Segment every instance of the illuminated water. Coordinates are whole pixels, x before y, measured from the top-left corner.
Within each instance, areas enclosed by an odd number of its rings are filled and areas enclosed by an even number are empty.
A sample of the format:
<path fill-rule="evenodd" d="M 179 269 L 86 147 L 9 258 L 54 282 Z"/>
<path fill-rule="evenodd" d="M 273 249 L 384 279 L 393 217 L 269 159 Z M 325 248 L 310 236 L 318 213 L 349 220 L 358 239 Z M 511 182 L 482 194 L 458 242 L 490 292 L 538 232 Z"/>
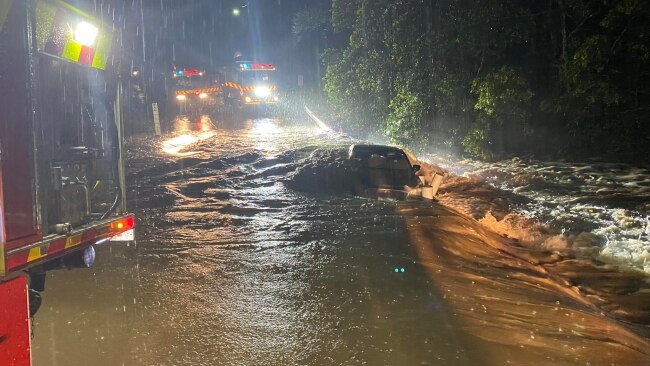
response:
<path fill-rule="evenodd" d="M 471 161 L 442 161 L 433 156 L 429 158 L 445 165 L 456 174 L 472 181 L 486 182 L 500 191 L 513 193 L 514 195 L 500 195 L 504 202 L 496 202 L 491 209 L 478 210 L 468 207 L 466 211 L 479 219 L 489 211 L 502 211 L 514 212 L 522 217 L 532 219 L 546 235 L 541 237 L 538 244 L 549 249 L 573 248 L 584 254 L 610 263 L 627 265 L 650 272 L 650 168 L 616 163 L 604 163 L 600 162 L 584 163 L 524 161 L 515 159 L 488 164 Z M 517 235 L 517 228 L 501 225 L 504 233 Z"/>
<path fill-rule="evenodd" d="M 644 297 L 630 298 L 632 304 L 622 305 L 602 290 L 643 288 L 645 279 L 616 273 L 599 282 L 589 282 L 562 266 L 581 267 L 591 281 L 603 272 L 586 262 L 572 262 L 538 252 L 531 252 L 485 230 L 482 226 L 439 204 L 369 200 L 340 194 L 312 193 L 315 189 L 289 184 L 293 173 L 306 164 L 319 165 L 314 150 L 335 151 L 346 148 L 350 141 L 316 130 L 311 124 L 259 119 L 226 125 L 186 123 L 176 135 L 130 142 L 130 203 L 138 217 L 137 245 L 112 244 L 98 249 L 98 263 L 89 270 L 55 272 L 49 276 L 43 306 L 36 318 L 33 365 L 408 365 L 599 364 L 638 365 L 650 362 L 649 328 L 613 320 L 615 316 L 634 313 L 639 321 L 650 319 L 643 314 Z"/>

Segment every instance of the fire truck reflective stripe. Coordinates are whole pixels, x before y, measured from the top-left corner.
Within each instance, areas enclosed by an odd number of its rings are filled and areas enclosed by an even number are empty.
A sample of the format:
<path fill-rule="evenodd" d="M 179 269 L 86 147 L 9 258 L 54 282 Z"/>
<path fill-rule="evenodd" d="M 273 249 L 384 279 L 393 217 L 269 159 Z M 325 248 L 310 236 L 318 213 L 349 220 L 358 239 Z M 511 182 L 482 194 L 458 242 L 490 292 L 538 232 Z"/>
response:
<path fill-rule="evenodd" d="M 0 245 L 0 278 L 4 277 L 6 274 L 5 266 L 4 251 L 4 246 Z"/>
<path fill-rule="evenodd" d="M 106 69 L 112 46 L 112 34 L 101 28 L 101 22 L 78 9 L 63 2 L 49 3 L 38 1 L 36 8 L 36 42 L 38 51 L 58 56 L 70 61 L 102 70 Z M 84 21 L 97 28 L 97 34 L 93 45 L 84 46 L 75 40 L 73 28 L 79 21 Z"/>
<path fill-rule="evenodd" d="M 231 82 L 227 82 L 224 84 L 228 87 L 232 88 L 239 89 L 241 90 L 241 86 L 239 84 Z"/>
<path fill-rule="evenodd" d="M 108 62 L 108 60 L 112 46 L 112 37 L 105 32 L 101 32 L 98 34 L 97 45 L 95 51 L 94 57 L 91 66 L 98 69 L 105 70 Z"/>
<path fill-rule="evenodd" d="M 82 234 L 76 234 L 78 235 L 74 235 L 67 238 L 65 242 L 65 249 L 81 244 L 82 240 Z"/>
<path fill-rule="evenodd" d="M 13 0 L 6 0 L 8 1 L 4 1 L 0 2 L 0 31 L 2 31 L 3 27 L 13 3 Z"/>
<path fill-rule="evenodd" d="M 41 258 L 47 255 L 48 254 L 49 244 L 45 244 L 37 247 L 31 248 L 28 255 L 27 262 L 31 262 Z"/>
<path fill-rule="evenodd" d="M 202 89 L 184 90 L 179 90 L 174 93 L 177 95 L 189 95 L 194 94 L 209 93 L 213 93 L 220 92 L 222 88 L 218 87 L 213 87 L 211 88 Z"/>
<path fill-rule="evenodd" d="M 76 62 L 79 58 L 81 54 L 83 46 L 79 43 L 71 39 L 69 39 L 65 44 L 61 57 Z"/>
<path fill-rule="evenodd" d="M 95 50 L 92 48 L 84 46 L 81 51 L 78 62 L 83 65 L 89 66 L 91 65 L 95 55 Z"/>
<path fill-rule="evenodd" d="M 58 239 L 50 243 L 50 246 L 48 251 L 48 255 L 51 255 L 62 251 L 66 249 L 65 244 L 66 246 L 66 238 L 62 238 L 64 239 Z"/>
<path fill-rule="evenodd" d="M 101 224 L 86 229 L 80 232 L 77 232 L 70 236 L 60 236 L 45 242 L 35 243 L 31 248 L 18 248 L 8 251 L 6 258 L 6 271 L 9 273 L 24 267 L 28 264 L 35 261 L 45 261 L 58 255 L 65 254 L 71 248 L 94 244 L 101 240 L 107 239 L 121 233 L 134 227 L 133 216 L 126 216 L 109 221 L 105 221 Z M 114 225 L 119 222 L 125 223 L 121 229 Z"/>

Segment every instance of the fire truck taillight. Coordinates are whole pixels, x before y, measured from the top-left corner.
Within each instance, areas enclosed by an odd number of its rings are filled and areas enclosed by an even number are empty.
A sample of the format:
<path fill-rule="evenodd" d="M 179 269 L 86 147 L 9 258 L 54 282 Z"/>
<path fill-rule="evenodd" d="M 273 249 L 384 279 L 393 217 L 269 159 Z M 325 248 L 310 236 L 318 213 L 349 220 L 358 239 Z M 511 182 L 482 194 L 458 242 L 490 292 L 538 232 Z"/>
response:
<path fill-rule="evenodd" d="M 122 231 L 129 230 L 134 228 L 134 219 L 133 217 L 129 217 L 118 221 L 111 224 L 111 229 L 114 231 Z"/>

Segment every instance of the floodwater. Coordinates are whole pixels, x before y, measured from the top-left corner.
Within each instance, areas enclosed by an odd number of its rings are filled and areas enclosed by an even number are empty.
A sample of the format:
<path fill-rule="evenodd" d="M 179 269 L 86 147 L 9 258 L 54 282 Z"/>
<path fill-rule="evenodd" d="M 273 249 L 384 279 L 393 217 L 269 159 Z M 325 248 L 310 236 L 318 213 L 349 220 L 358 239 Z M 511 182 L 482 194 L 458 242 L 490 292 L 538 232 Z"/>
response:
<path fill-rule="evenodd" d="M 261 118 L 223 125 L 204 119 L 198 123 L 178 122 L 177 133 L 158 139 L 137 139 L 130 142 L 129 202 L 138 218 L 135 244 L 112 243 L 98 248 L 98 260 L 92 269 L 54 272 L 49 275 L 43 306 L 35 318 L 33 345 L 34 365 L 400 365 L 638 365 L 650 363 L 650 330 L 642 324 L 644 304 L 634 300 L 641 313 L 636 324 L 622 321 L 578 288 L 564 282 L 566 261 L 546 253 L 533 253 L 517 246 L 453 210 L 436 203 L 365 199 L 341 193 L 336 181 L 301 169 L 305 166 L 318 166 L 321 156 L 341 156 L 351 141 L 334 134 L 322 132 L 307 121 L 290 122 Z M 642 288 L 643 278 L 614 276 L 619 290 L 632 282 Z"/>
<path fill-rule="evenodd" d="M 445 167 L 456 176 L 490 185 L 500 192 L 505 203 L 495 206 L 507 206 L 506 211 L 514 214 L 528 222 L 523 239 L 527 236 L 548 249 L 575 248 L 583 254 L 611 264 L 621 264 L 643 270 L 650 274 L 650 166 L 605 162 L 595 159 L 585 162 L 523 160 L 518 158 L 491 163 L 443 158 L 430 154 L 428 158 Z M 517 236 L 519 228 L 501 224 L 502 232 L 512 236 Z M 485 212 L 468 208 L 462 210 L 477 218 L 482 218 Z M 556 236 L 539 235 L 530 226 L 540 227 L 543 231 Z M 492 207 L 497 217 L 504 210 Z M 450 200 L 455 201 L 453 191 Z"/>

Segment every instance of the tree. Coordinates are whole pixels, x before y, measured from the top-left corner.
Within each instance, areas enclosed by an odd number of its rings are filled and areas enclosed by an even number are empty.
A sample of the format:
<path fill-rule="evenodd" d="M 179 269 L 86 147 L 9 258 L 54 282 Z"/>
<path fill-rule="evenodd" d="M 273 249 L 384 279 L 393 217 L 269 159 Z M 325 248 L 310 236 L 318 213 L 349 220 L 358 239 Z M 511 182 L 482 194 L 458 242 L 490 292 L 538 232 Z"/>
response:
<path fill-rule="evenodd" d="M 593 145 L 615 147 L 630 141 L 628 151 L 647 149 L 650 139 L 650 124 L 644 123 L 650 116 L 650 51 L 649 2 L 640 0 L 622 0 L 610 2 L 592 2 L 584 0 L 550 0 L 546 2 L 528 2 L 516 0 L 432 0 L 356 0 L 352 1 L 332 0 L 332 22 L 334 30 L 350 36 L 346 48 L 325 52 L 324 61 L 327 66 L 325 90 L 340 116 L 366 131 L 380 131 L 393 142 L 415 145 L 459 146 L 472 155 L 493 158 L 509 154 L 543 152 L 551 139 L 556 153 L 560 143 L 573 150 L 581 142 Z"/>

